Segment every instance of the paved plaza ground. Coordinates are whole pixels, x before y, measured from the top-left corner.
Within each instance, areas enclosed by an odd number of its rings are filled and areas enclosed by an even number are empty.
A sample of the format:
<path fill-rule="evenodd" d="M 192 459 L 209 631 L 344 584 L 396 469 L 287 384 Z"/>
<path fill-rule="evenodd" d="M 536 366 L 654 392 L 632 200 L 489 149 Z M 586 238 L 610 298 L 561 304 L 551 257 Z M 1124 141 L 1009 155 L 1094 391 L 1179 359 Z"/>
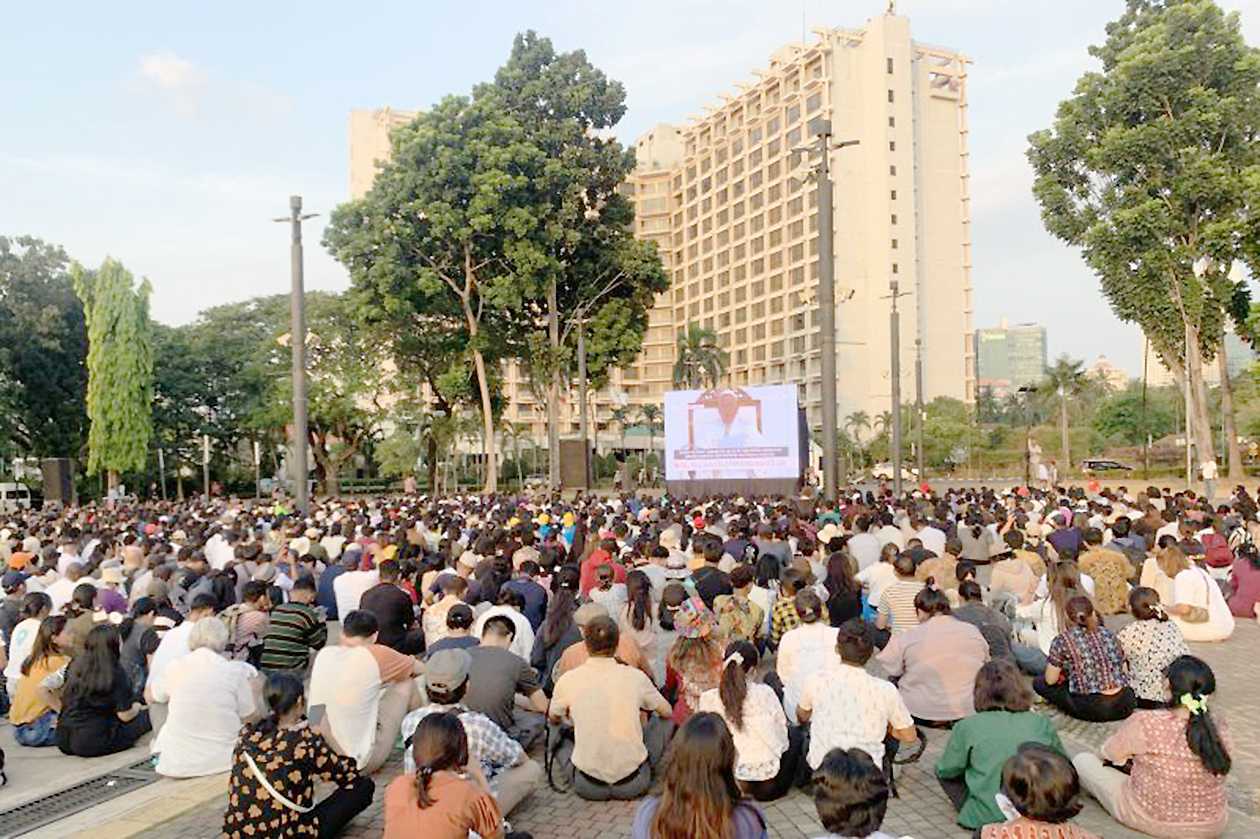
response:
<path fill-rule="evenodd" d="M 226 775 L 192 781 L 162 781 L 29 834 L 36 837 L 89 836 L 93 839 L 140 835 L 154 839 L 201 839 L 218 835 L 225 801 Z M 1260 671 L 1255 658 L 1260 649 L 1260 624 L 1240 620 L 1235 636 L 1225 645 L 1191 644 L 1192 650 L 1213 665 L 1220 685 L 1212 707 L 1228 721 L 1234 734 L 1234 768 L 1228 781 L 1233 811 L 1228 837 L 1260 837 L 1260 743 L 1245 735 L 1260 726 Z M 536 838 L 628 837 L 636 802 L 592 803 L 545 788 L 524 803 L 510 816 L 514 829 L 530 831 Z M 895 835 L 927 839 L 931 837 L 968 837 L 968 832 L 957 827 L 950 805 L 934 779 L 932 768 L 948 736 L 946 732 L 930 731 L 928 749 L 919 763 L 898 768 L 899 799 L 891 801 L 884 829 Z M 0 733 L 0 743 L 9 755 L 10 788 L 0 791 L 0 811 L 39 794 L 53 793 L 83 776 L 134 763 L 144 757 L 144 748 L 116 758 L 91 761 L 63 757 L 54 750 L 29 750 L 14 746 L 7 725 Z M 797 791 L 785 799 L 765 806 L 771 836 L 786 839 L 820 836 L 824 832 L 816 818 L 812 801 Z M 1070 752 L 1096 748 L 1118 724 L 1079 723 L 1039 705 L 1038 711 L 1052 716 Z M 376 778 L 378 789 L 375 804 L 351 825 L 347 837 L 378 837 L 383 829 L 382 788 L 402 771 L 399 750 Z M 1139 836 L 1117 825 L 1091 800 L 1078 822 L 1106 838 Z M 0 822 L 0 836 L 11 835 Z"/>

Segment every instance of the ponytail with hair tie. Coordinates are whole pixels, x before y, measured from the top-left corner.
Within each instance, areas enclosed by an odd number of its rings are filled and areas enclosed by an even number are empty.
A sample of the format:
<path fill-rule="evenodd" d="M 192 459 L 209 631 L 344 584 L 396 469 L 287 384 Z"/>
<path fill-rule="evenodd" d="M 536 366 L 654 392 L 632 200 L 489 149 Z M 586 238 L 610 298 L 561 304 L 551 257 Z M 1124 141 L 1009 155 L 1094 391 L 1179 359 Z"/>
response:
<path fill-rule="evenodd" d="M 1179 704 L 1184 707 L 1190 712 L 1191 716 L 1196 716 L 1206 714 L 1208 710 L 1207 698 L 1203 696 L 1197 696 L 1187 693 L 1180 696 L 1179 700 Z"/>

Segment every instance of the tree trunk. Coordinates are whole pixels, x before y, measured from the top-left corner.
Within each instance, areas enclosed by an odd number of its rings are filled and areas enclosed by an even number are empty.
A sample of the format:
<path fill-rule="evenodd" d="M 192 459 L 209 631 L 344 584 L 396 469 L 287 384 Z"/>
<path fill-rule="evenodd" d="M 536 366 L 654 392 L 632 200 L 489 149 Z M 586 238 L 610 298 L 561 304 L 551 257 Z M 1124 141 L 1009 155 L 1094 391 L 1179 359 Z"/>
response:
<path fill-rule="evenodd" d="M 1072 473 L 1072 461 L 1070 451 L 1070 442 L 1068 418 L 1066 394 L 1060 391 L 1060 421 L 1061 445 L 1063 464 L 1060 474 L 1065 476 Z"/>
<path fill-rule="evenodd" d="M 1228 455 L 1228 470 L 1225 476 L 1231 480 L 1242 480 L 1243 474 L 1242 457 L 1237 435 L 1233 400 L 1232 387 L 1229 377 L 1227 352 L 1224 340 L 1222 340 L 1217 356 L 1221 385 L 1221 408 Z"/>
<path fill-rule="evenodd" d="M 548 383 L 546 412 L 548 449 L 548 487 L 555 491 L 560 488 L 559 465 L 559 452 L 558 403 L 560 387 L 560 372 L 558 368 L 559 350 L 559 319 L 556 281 L 553 276 L 548 286 L 548 332 L 549 342 L 552 352 L 552 363 L 558 366 L 551 370 Z"/>
<path fill-rule="evenodd" d="M 1191 409 L 1193 413 L 1195 452 L 1196 459 L 1192 466 L 1195 473 L 1199 472 L 1199 465 L 1215 459 L 1212 429 L 1209 413 L 1207 409 L 1207 396 L 1203 373 L 1203 364 L 1199 344 L 1199 330 L 1194 324 L 1190 324 L 1187 331 L 1187 353 L 1189 361 L 1188 370 L 1191 398 Z"/>
<path fill-rule="evenodd" d="M 496 447 L 493 432 L 493 412 L 484 356 L 474 345 L 473 354 L 474 366 L 478 381 L 478 387 L 481 404 L 483 435 L 483 456 L 486 460 L 485 469 L 485 481 L 483 487 L 484 493 L 493 493 L 497 491 L 497 476 Z M 471 335 L 475 342 L 476 334 L 476 323 L 471 310 L 466 309 Z"/>
<path fill-rule="evenodd" d="M 115 490 L 119 482 L 119 473 L 115 470 L 107 470 L 106 476 L 107 482 L 107 490 L 111 491 Z"/>
<path fill-rule="evenodd" d="M 437 486 L 437 476 L 438 464 L 437 443 L 436 439 L 431 433 L 427 443 L 426 463 L 428 486 L 428 490 L 431 495 L 436 495 L 438 491 Z"/>

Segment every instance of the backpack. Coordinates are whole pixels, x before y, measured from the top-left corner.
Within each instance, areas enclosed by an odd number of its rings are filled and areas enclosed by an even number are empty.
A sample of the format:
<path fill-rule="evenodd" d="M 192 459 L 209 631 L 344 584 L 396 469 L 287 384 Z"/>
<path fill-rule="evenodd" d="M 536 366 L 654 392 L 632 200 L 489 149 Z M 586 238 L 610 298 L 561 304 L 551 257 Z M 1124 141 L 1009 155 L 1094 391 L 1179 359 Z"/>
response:
<path fill-rule="evenodd" d="M 230 659 L 248 661 L 255 665 L 255 659 L 261 657 L 261 639 L 253 639 L 253 643 L 246 641 L 238 642 L 238 625 L 240 616 L 250 610 L 246 604 L 235 604 L 220 612 L 218 616 L 228 629 L 228 642 L 223 653 Z"/>

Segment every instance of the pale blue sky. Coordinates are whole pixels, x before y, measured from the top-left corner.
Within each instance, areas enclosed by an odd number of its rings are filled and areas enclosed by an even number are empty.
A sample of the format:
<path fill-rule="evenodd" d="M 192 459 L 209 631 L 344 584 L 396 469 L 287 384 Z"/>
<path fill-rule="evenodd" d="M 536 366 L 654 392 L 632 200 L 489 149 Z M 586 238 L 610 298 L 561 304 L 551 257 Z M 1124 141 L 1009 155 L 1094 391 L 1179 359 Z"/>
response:
<path fill-rule="evenodd" d="M 774 49 L 801 36 L 802 26 L 858 26 L 884 9 L 885 0 L 640 0 L 616 3 L 570 0 L 347 3 L 315 2 L 79 3 L 8 3 L 0 31 L 0 234 L 29 233 L 61 244 L 87 264 L 111 254 L 154 282 L 154 315 L 169 323 L 185 322 L 206 306 L 288 288 L 287 230 L 268 219 L 285 214 L 289 193 L 303 193 L 308 210 L 326 214 L 307 228 L 307 283 L 314 288 L 343 289 L 346 275 L 318 244 L 323 218 L 347 194 L 347 112 L 356 107 L 421 108 L 490 76 L 506 56 L 514 33 L 530 27 L 552 38 L 560 49 L 584 48 L 595 63 L 627 86 L 629 110 L 617 133 L 626 142 L 658 121 L 680 122 L 763 64 Z M 1078 255 L 1044 233 L 1029 188 L 1031 178 L 1024 157 L 1026 134 L 1049 124 L 1056 106 L 1090 62 L 1085 47 L 1102 39 L 1106 22 L 1121 13 L 1123 0 L 900 0 L 916 39 L 960 49 L 974 59 L 969 78 L 974 202 L 975 326 L 1034 320 L 1048 326 L 1051 356 L 1064 351 L 1089 362 L 1102 353 L 1134 373 L 1140 372 L 1140 333 L 1113 318 Z M 1260 0 L 1222 0 L 1223 7 L 1241 10 L 1248 41 L 1260 44 Z"/>

